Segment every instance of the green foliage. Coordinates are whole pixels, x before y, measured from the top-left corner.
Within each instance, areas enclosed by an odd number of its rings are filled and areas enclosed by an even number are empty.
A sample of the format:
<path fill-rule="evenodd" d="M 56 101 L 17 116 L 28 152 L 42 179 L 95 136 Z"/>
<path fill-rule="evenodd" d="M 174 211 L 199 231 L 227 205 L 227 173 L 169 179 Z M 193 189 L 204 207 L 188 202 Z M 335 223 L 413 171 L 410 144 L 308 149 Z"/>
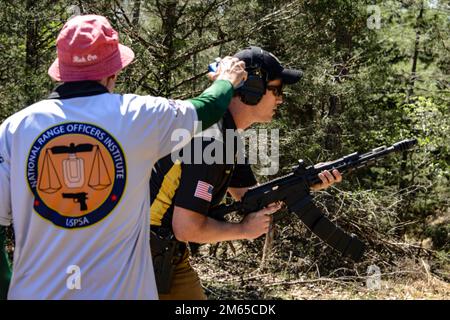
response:
<path fill-rule="evenodd" d="M 378 256 L 379 260 L 399 251 L 381 240 L 398 242 L 408 236 L 419 240 L 424 237 L 432 237 L 434 249 L 448 248 L 448 222 L 438 226 L 430 225 L 435 217 L 449 214 L 450 182 L 450 93 L 450 47 L 449 8 L 445 1 L 285 0 L 278 1 L 244 0 L 222 1 L 218 0 L 102 1 L 0 1 L 0 119 L 4 118 L 34 102 L 44 98 L 54 85 L 47 75 L 47 69 L 55 57 L 55 40 L 59 30 L 72 13 L 70 7 L 75 4 L 80 12 L 102 14 L 108 17 L 121 36 L 121 41 L 132 47 L 136 54 L 136 61 L 120 74 L 117 91 L 185 98 L 197 94 L 207 86 L 206 67 L 216 57 L 234 53 L 248 44 L 259 45 L 274 53 L 286 66 L 303 69 L 305 78 L 298 84 L 285 89 L 284 103 L 273 122 L 263 127 L 280 129 L 280 174 L 285 173 L 300 157 L 310 163 L 329 160 L 354 151 L 364 152 L 374 147 L 412 137 L 419 139 L 417 151 L 408 156 L 396 156 L 375 168 L 365 170 L 348 177 L 331 196 L 321 195 L 319 200 L 340 225 L 364 237 L 385 255 Z M 326 249 L 310 245 L 310 237 L 302 238 L 288 227 L 280 240 L 300 244 L 304 250 L 296 254 L 315 257 L 334 256 Z M 373 13 L 368 11 L 369 5 L 377 5 L 381 13 L 380 28 L 368 28 L 368 20 Z M 325 269 L 340 266 L 339 257 L 318 260 Z M 260 177 L 261 182 L 273 177 Z"/>
<path fill-rule="evenodd" d="M 432 238 L 433 244 L 437 247 L 441 248 L 445 251 L 450 252 L 450 225 L 448 224 L 440 224 L 436 226 L 429 226 L 426 230 L 426 236 L 428 236 Z"/>

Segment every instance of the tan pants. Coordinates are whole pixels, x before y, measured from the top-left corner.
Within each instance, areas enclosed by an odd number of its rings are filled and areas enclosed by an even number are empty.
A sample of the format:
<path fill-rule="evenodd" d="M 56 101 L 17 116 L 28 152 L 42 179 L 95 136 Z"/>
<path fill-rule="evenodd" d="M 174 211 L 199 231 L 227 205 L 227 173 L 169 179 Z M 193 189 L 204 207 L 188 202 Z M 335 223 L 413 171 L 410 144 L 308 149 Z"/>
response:
<path fill-rule="evenodd" d="M 203 291 L 198 275 L 192 267 L 189 262 L 189 252 L 190 251 L 186 250 L 182 260 L 175 268 L 172 281 L 171 290 L 169 294 L 159 294 L 160 300 L 206 300 L 207 298 Z"/>

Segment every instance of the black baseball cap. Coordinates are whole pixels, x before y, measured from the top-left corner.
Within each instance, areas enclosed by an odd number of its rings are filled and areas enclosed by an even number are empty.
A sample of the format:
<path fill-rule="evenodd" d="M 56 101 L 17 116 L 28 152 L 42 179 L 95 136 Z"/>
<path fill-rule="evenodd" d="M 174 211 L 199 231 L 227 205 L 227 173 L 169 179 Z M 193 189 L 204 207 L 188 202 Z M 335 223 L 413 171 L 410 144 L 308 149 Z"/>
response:
<path fill-rule="evenodd" d="M 303 77 L 303 72 L 299 70 L 289 69 L 284 68 L 281 64 L 277 57 L 276 58 L 273 54 L 262 49 L 259 47 L 251 46 L 233 55 L 240 60 L 245 62 L 247 71 L 258 67 L 262 69 L 267 75 L 267 80 L 281 79 L 283 84 L 293 84 L 299 81 Z"/>

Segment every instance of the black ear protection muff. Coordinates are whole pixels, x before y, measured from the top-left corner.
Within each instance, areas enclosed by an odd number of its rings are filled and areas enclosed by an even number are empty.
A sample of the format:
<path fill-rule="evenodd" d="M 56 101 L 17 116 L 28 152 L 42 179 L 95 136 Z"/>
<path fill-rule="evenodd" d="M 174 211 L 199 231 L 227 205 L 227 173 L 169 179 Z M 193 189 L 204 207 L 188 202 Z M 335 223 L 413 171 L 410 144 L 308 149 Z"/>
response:
<path fill-rule="evenodd" d="M 248 74 L 247 79 L 244 84 L 235 90 L 239 94 L 241 101 L 248 105 L 255 105 L 259 103 L 266 91 L 267 81 L 267 76 L 265 72 L 261 69 L 263 62 L 263 52 L 261 48 L 251 46 L 250 48 L 252 52 L 252 59 L 249 66 L 246 66 L 246 70 Z"/>

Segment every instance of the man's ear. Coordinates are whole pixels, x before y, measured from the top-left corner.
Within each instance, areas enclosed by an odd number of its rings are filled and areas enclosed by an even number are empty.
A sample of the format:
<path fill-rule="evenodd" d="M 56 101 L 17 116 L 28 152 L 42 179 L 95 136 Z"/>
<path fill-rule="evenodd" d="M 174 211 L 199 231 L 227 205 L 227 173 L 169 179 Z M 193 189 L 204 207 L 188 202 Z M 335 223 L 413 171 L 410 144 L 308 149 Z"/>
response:
<path fill-rule="evenodd" d="M 114 74 L 106 78 L 106 85 L 107 89 L 112 93 L 115 87 L 116 81 L 117 80 L 118 74 Z"/>
<path fill-rule="evenodd" d="M 108 77 L 108 81 L 112 80 L 115 81 L 117 80 L 118 74 L 114 74 Z"/>

